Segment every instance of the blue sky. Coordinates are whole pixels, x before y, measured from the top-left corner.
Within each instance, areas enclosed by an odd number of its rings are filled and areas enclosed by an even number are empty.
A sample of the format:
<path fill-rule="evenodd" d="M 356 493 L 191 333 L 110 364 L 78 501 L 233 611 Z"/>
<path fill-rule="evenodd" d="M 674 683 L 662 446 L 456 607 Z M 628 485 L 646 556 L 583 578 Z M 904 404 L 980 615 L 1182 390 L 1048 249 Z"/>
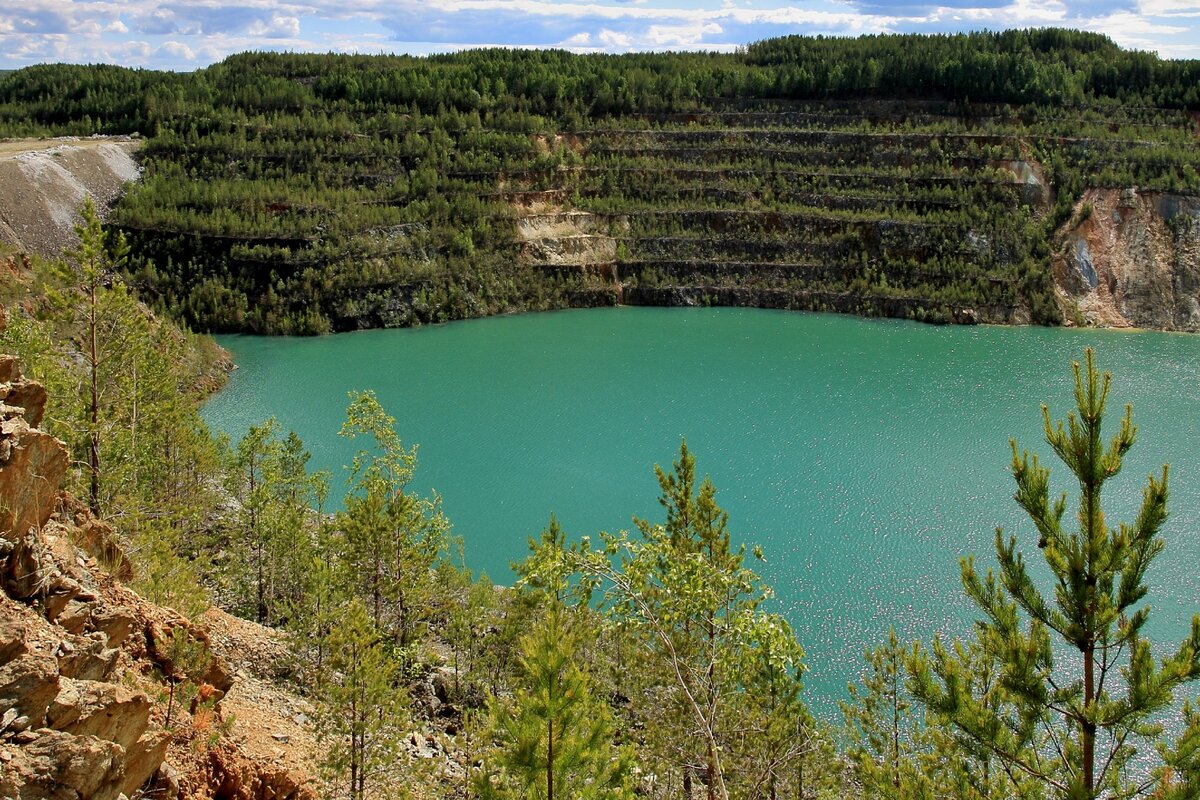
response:
<path fill-rule="evenodd" d="M 480 46 L 562 47 L 580 51 L 696 49 L 728 50 L 757 39 L 792 33 L 842 35 L 882 32 L 934 32 L 1052 26 L 1070 27 L 1106 33 L 1124 47 L 1155 51 L 1166 58 L 1200 58 L 1200 0 L 943 0 L 933 4 L 909 0 L 596 0 L 165 0 L 0 0 L 0 69 L 50 61 L 95 62 L 185 70 L 208 65 L 232 53 L 251 50 L 426 54 Z"/>

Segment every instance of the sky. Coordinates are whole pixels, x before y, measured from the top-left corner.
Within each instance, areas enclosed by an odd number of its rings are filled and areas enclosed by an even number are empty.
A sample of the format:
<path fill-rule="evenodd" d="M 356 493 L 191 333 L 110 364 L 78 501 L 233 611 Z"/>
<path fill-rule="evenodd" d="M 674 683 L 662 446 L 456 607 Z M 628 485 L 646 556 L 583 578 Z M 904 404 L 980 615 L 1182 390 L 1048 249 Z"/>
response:
<path fill-rule="evenodd" d="M 0 70 L 47 62 L 104 63 L 188 71 L 247 50 L 423 54 L 486 46 L 567 48 L 578 52 L 687 49 L 728 50 L 767 37 L 791 34 L 854 35 L 887 32 L 937 32 L 1034 27 L 1069 27 L 1104 33 L 1124 47 L 1154 51 L 1164 58 L 1200 58 L 1200 0 L 944 0 L 935 4 L 913 0 L 629 0 L 242 0 L 0 0 Z"/>

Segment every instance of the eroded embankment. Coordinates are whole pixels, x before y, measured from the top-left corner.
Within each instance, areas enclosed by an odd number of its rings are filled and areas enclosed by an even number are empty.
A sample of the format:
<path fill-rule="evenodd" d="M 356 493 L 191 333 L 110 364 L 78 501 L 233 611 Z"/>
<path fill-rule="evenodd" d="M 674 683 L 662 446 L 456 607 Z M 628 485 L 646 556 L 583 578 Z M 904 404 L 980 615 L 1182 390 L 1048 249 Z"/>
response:
<path fill-rule="evenodd" d="M 28 252 L 51 256 L 56 255 L 73 242 L 73 229 L 85 197 L 90 196 L 102 212 L 119 197 L 126 183 L 139 179 L 140 169 L 134 157 L 141 140 L 128 137 L 98 137 L 82 138 L 68 137 L 53 139 L 0 141 L 0 240 Z"/>

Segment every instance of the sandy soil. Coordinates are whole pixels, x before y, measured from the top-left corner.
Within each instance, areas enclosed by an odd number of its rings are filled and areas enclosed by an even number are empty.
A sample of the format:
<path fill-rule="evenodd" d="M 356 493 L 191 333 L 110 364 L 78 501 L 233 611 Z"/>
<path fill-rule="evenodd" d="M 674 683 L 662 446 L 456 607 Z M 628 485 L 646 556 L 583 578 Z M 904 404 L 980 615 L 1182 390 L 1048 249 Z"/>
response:
<path fill-rule="evenodd" d="M 244 753 L 260 764 L 293 773 L 303 783 L 303 777 L 316 774 L 317 753 L 313 725 L 314 708 L 279 676 L 285 671 L 288 649 L 282 633 L 232 616 L 214 607 L 203 615 L 202 622 L 208 631 L 214 653 L 225 660 L 234 671 L 235 682 L 229 693 L 222 701 L 222 713 L 234 719 L 232 736 Z"/>

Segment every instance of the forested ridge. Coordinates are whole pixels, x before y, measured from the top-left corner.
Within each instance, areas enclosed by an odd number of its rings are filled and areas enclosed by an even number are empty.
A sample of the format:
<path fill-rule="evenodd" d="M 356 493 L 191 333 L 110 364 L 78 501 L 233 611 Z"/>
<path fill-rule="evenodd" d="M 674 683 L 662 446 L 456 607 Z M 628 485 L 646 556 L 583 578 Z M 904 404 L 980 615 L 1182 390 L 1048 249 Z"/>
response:
<path fill-rule="evenodd" d="M 15 136 L 137 132 L 144 136 L 145 179 L 118 204 L 109 222 L 130 241 L 127 275 L 143 299 L 198 329 L 301 333 L 437 321 L 510 311 L 622 303 L 762 305 L 953 321 L 1061 321 L 1050 270 L 1052 238 L 1089 186 L 1200 193 L 1196 139 L 1200 64 L 1122 50 L 1103 36 L 1060 29 L 942 36 L 886 35 L 847 39 L 791 37 L 758 42 L 735 54 L 576 55 L 563 51 L 482 50 L 428 57 L 250 53 L 189 74 L 60 65 L 34 66 L 0 78 L 0 133 Z"/>

